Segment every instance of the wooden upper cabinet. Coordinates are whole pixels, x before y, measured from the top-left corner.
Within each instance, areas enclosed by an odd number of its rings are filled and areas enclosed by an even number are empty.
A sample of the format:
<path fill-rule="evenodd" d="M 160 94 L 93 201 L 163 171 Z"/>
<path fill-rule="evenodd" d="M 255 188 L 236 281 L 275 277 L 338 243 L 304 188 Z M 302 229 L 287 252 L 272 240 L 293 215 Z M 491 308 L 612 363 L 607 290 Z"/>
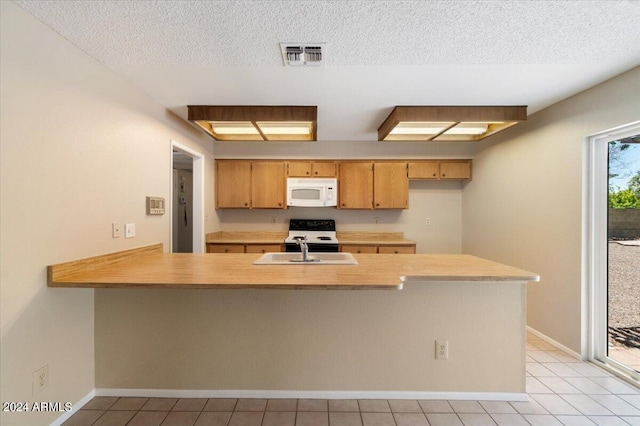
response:
<path fill-rule="evenodd" d="M 251 161 L 216 161 L 216 208 L 251 208 Z"/>
<path fill-rule="evenodd" d="M 408 175 L 409 179 L 439 179 L 439 163 L 436 161 L 424 161 L 422 162 L 408 162 Z"/>
<path fill-rule="evenodd" d="M 287 175 L 290 177 L 311 177 L 311 172 L 312 166 L 310 161 L 288 161 L 287 164 Z"/>
<path fill-rule="evenodd" d="M 373 208 L 373 162 L 339 162 L 339 172 L 340 178 L 339 185 L 339 208 L 344 209 L 369 209 Z"/>
<path fill-rule="evenodd" d="M 287 175 L 290 177 L 336 177 L 336 165 L 335 161 L 321 161 L 317 162 L 313 161 L 289 161 L 287 164 Z"/>
<path fill-rule="evenodd" d="M 254 161 L 252 164 L 251 187 L 251 204 L 252 208 L 286 208 L 285 197 L 286 192 L 285 187 L 285 163 L 282 161 Z"/>
<path fill-rule="evenodd" d="M 445 180 L 471 180 L 471 160 L 450 160 L 430 161 L 415 161 L 409 162 L 409 179 L 434 180 L 440 179 Z"/>
<path fill-rule="evenodd" d="M 458 180 L 465 179 L 471 179 L 471 162 L 446 162 L 442 161 L 444 162 L 440 162 L 440 179 L 454 179 Z"/>
<path fill-rule="evenodd" d="M 408 209 L 408 199 L 409 187 L 407 166 L 407 162 L 376 162 L 374 165 L 374 208 L 379 209 Z"/>

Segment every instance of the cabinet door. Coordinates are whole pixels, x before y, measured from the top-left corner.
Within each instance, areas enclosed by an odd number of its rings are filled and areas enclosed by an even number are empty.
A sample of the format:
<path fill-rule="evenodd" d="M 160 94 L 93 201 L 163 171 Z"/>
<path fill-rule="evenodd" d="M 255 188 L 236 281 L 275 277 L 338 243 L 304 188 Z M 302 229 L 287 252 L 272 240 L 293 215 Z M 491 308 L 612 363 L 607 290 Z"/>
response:
<path fill-rule="evenodd" d="M 207 253 L 245 253 L 245 246 L 242 244 L 207 244 Z"/>
<path fill-rule="evenodd" d="M 218 160 L 216 163 L 216 208 L 250 208 L 251 204 L 251 161 L 226 161 Z"/>
<path fill-rule="evenodd" d="M 314 162 L 312 165 L 312 173 L 313 177 L 336 177 L 336 162 Z"/>
<path fill-rule="evenodd" d="M 374 245 L 364 245 L 356 244 L 352 245 L 348 244 L 340 244 L 340 249 L 342 252 L 357 253 L 370 253 L 374 254 L 377 253 L 377 247 Z"/>
<path fill-rule="evenodd" d="M 379 209 L 408 209 L 408 197 L 409 189 L 407 169 L 407 162 L 382 162 L 380 163 L 374 163 L 374 208 Z"/>
<path fill-rule="evenodd" d="M 439 163 L 434 161 L 432 162 L 412 162 L 408 163 L 408 171 L 409 179 L 438 179 L 439 175 Z"/>
<path fill-rule="evenodd" d="M 471 179 L 471 162 L 440 162 L 440 179 L 455 179 L 459 180 L 464 179 Z"/>
<path fill-rule="evenodd" d="M 286 207 L 285 198 L 285 163 L 281 161 L 254 161 L 252 164 L 251 192 L 252 196 L 251 201 L 252 208 L 278 208 L 282 209 Z"/>
<path fill-rule="evenodd" d="M 415 246 L 401 246 L 383 245 L 378 246 L 378 253 L 383 254 L 415 254 Z"/>
<path fill-rule="evenodd" d="M 341 162 L 339 168 L 340 172 L 339 183 L 339 207 L 342 209 L 373 209 L 373 162 Z"/>
<path fill-rule="evenodd" d="M 312 166 L 310 161 L 288 161 L 287 164 L 287 173 L 289 177 L 310 177 L 312 172 Z"/>
<path fill-rule="evenodd" d="M 277 252 L 281 252 L 281 246 L 278 244 L 246 244 L 246 253 L 258 253 Z"/>

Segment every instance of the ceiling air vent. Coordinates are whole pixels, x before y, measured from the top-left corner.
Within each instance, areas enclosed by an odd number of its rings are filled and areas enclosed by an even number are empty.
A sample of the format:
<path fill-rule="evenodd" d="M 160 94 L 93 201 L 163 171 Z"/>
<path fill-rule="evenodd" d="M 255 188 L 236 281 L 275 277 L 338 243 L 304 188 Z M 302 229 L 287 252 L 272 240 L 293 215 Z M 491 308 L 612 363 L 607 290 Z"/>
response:
<path fill-rule="evenodd" d="M 326 48 L 325 43 L 280 43 L 283 58 L 285 66 L 319 66 L 323 65 L 324 57 L 323 52 Z"/>

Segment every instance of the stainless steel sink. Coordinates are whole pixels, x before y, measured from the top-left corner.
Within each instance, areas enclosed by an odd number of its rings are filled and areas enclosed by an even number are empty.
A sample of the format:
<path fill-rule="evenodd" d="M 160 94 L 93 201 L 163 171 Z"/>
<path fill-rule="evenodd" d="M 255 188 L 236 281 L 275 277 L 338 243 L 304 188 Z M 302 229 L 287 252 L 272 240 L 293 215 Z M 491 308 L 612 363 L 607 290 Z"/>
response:
<path fill-rule="evenodd" d="M 270 252 L 264 254 L 252 263 L 256 265 L 354 265 L 358 264 L 357 260 L 353 257 L 351 253 L 344 252 L 334 253 L 309 253 L 309 261 L 302 261 L 302 253 L 280 252 Z"/>

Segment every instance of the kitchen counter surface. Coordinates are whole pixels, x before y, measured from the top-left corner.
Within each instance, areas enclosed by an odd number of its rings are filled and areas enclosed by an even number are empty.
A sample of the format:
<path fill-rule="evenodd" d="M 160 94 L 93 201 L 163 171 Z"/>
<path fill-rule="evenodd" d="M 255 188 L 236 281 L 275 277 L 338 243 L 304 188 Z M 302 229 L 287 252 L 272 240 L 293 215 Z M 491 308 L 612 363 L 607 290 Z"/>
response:
<path fill-rule="evenodd" d="M 211 233 L 206 235 L 206 243 L 225 244 L 282 244 L 288 235 L 288 232 L 240 232 L 218 231 L 220 232 Z"/>
<path fill-rule="evenodd" d="M 162 243 L 135 249 L 54 265 L 48 267 L 48 286 L 54 287 L 99 288 L 169 288 L 192 289 L 245 288 L 280 289 L 343 289 L 347 290 L 402 289 L 404 282 L 421 281 L 460 281 L 485 282 L 508 281 L 522 282 L 539 280 L 539 275 L 470 255 L 432 254 L 353 254 L 359 265 L 329 265 L 307 264 L 283 265 L 252 265 L 260 254 L 202 254 L 162 253 Z"/>
<path fill-rule="evenodd" d="M 213 244 L 281 244 L 288 235 L 288 232 L 238 232 L 221 231 L 212 233 L 206 235 L 206 243 Z M 367 244 L 390 245 L 415 245 L 416 241 L 405 239 L 402 232 L 375 233 L 373 232 L 337 232 L 337 239 L 342 244 Z"/>

